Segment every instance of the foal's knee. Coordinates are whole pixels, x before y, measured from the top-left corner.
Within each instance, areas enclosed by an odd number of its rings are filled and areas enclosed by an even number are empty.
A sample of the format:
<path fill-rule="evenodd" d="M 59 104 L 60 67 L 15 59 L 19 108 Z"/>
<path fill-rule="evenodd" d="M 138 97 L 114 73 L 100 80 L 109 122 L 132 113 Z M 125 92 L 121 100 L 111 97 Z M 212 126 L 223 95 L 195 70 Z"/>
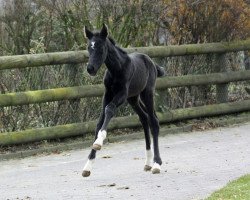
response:
<path fill-rule="evenodd" d="M 107 115 L 113 117 L 115 113 L 116 109 L 116 105 L 113 103 L 108 104 L 105 108 L 105 113 L 106 117 Z"/>

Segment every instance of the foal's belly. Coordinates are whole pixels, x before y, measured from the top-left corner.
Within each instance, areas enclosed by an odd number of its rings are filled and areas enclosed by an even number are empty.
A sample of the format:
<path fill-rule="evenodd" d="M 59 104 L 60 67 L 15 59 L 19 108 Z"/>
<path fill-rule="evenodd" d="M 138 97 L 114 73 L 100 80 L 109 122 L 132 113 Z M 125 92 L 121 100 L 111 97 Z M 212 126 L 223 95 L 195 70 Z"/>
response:
<path fill-rule="evenodd" d="M 136 67 L 135 71 L 130 83 L 128 93 L 128 97 L 131 97 L 139 95 L 144 89 L 146 87 L 148 78 L 148 70 L 145 69 L 144 66 L 138 66 L 140 67 Z"/>

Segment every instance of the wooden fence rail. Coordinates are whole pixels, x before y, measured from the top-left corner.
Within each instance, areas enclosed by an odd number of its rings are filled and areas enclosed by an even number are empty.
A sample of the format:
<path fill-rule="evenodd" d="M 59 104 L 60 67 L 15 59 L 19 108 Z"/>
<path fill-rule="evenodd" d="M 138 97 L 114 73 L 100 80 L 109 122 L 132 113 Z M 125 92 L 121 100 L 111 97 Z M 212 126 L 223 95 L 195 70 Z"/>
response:
<path fill-rule="evenodd" d="M 193 44 L 174 46 L 159 46 L 147 47 L 129 48 L 125 49 L 128 53 L 137 52 L 148 54 L 151 57 L 165 57 L 176 56 L 195 55 L 213 53 L 222 53 L 239 51 L 246 50 L 250 50 L 250 39 L 247 40 L 231 42 L 214 43 L 198 44 Z M 88 55 L 87 51 L 78 51 L 58 52 L 52 53 L 34 54 L 11 56 L 4 56 L 0 57 L 0 70 L 5 69 L 21 68 L 30 67 L 36 67 L 48 65 L 64 64 L 68 64 L 81 63 L 86 62 Z"/>
<path fill-rule="evenodd" d="M 0 135 L 0 146 L 4 146 L 16 144 L 20 144 L 50 139 L 70 137 L 75 136 L 82 135 L 86 133 L 94 133 L 96 125 L 96 121 L 88 121 L 88 122 L 69 124 L 56 126 L 52 127 L 33 129 L 26 130 L 18 132 L 2 133 Z M 190 108 L 171 110 L 170 112 L 162 113 L 157 113 L 160 123 L 165 123 L 180 120 L 190 119 L 200 117 L 206 117 L 239 112 L 248 111 L 250 110 L 250 100 L 244 100 L 244 101 L 228 103 L 209 105 Z M 132 128 L 141 126 L 137 115 L 131 115 L 133 116 L 120 117 L 114 118 L 109 125 L 109 130 L 125 128 Z"/>
<path fill-rule="evenodd" d="M 72 87 L 61 88 L 42 90 L 14 93 L 0 94 L 0 107 L 13 106 L 40 103 L 62 100 L 66 100 L 73 99 L 91 97 L 98 97 L 103 95 L 104 87 L 101 83 L 100 85 L 91 85 Z M 212 84 L 219 84 L 232 82 L 239 81 L 250 80 L 250 71 L 236 71 L 238 72 L 216 73 L 207 74 L 199 75 L 190 75 L 174 77 L 166 77 L 157 79 L 156 88 L 159 90 L 176 87 L 187 86 L 192 86 Z"/>

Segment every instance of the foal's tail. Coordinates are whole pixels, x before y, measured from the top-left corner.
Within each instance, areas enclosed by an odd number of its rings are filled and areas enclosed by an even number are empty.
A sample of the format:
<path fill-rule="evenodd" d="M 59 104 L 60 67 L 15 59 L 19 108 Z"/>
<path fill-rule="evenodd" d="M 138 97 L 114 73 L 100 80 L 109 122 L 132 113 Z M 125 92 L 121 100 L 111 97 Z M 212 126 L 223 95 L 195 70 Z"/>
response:
<path fill-rule="evenodd" d="M 161 77 L 166 75 L 166 72 L 164 68 L 159 66 L 160 65 L 155 64 L 157 71 L 157 77 Z"/>

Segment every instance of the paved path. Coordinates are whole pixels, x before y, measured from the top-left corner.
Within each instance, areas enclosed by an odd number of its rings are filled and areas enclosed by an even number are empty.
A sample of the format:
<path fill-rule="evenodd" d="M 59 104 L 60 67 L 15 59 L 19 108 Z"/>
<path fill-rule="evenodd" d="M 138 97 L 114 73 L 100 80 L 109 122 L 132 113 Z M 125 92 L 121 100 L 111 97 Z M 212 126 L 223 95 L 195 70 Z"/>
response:
<path fill-rule="evenodd" d="M 180 200 L 201 199 L 223 186 L 229 181 L 250 172 L 250 123 L 245 125 L 199 132 L 170 135 L 160 138 L 160 149 L 163 162 L 162 173 L 154 175 L 149 172 L 143 172 L 144 158 L 144 140 L 107 144 L 99 154 L 94 166 L 93 174 L 87 178 L 81 177 L 81 170 L 85 163 L 89 150 L 79 150 L 44 156 L 37 156 L 18 160 L 4 161 L 0 163 L 0 199 L 35 199 L 48 200 L 102 199 L 133 199 L 140 200 L 153 199 Z"/>

